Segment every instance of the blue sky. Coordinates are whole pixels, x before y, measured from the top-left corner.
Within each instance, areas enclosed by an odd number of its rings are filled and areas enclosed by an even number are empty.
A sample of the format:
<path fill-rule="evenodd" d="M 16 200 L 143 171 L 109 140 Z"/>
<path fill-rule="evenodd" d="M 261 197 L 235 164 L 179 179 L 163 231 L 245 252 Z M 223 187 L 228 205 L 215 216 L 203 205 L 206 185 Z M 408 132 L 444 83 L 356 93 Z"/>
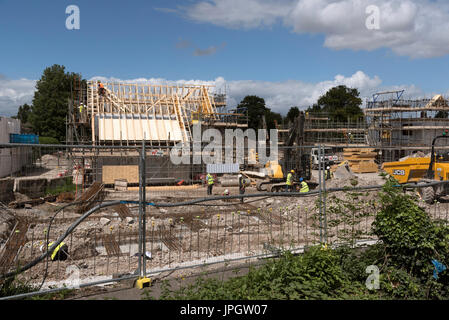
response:
<path fill-rule="evenodd" d="M 99 77 L 126 80 L 139 79 L 177 81 L 203 81 L 228 83 L 231 104 L 236 103 L 246 94 L 257 94 L 263 96 L 271 108 L 285 113 L 290 105 L 306 107 L 333 85 L 346 84 L 358 87 L 363 96 L 369 97 L 378 90 L 404 88 L 409 97 L 430 96 L 435 93 L 448 94 L 449 48 L 449 9 L 446 1 L 416 0 L 372 0 L 337 0 L 288 0 L 283 1 L 263 0 L 140 1 L 48 1 L 0 0 L 0 35 L 2 42 L 0 53 L 0 115 L 13 115 L 21 103 L 31 102 L 34 82 L 39 79 L 44 68 L 56 64 L 64 65 L 67 71 L 78 72 L 88 79 Z M 367 13 L 347 9 L 359 4 L 363 9 L 371 3 L 376 4 L 380 10 L 380 30 L 368 31 L 364 25 Z M 80 30 L 66 30 L 66 7 L 70 5 L 77 5 L 80 10 Z"/>

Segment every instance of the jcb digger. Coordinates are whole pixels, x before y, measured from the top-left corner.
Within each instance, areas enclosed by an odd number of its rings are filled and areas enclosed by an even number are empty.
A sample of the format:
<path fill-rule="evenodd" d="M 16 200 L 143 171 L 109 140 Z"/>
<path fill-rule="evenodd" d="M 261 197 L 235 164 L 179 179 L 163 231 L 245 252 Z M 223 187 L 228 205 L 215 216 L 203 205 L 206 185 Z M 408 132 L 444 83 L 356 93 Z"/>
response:
<path fill-rule="evenodd" d="M 431 157 L 409 158 L 403 161 L 395 162 L 390 162 L 382 164 L 382 169 L 395 178 L 400 183 L 429 183 L 443 181 L 449 181 L 449 153 L 447 150 L 442 154 L 435 154 L 435 144 L 438 139 L 447 139 L 449 142 L 449 130 L 446 130 L 443 134 L 434 138 L 432 142 Z M 449 195 L 449 183 L 445 184 L 442 184 L 420 188 L 417 190 L 424 201 L 430 204 L 434 202 L 437 199 L 444 196 Z"/>

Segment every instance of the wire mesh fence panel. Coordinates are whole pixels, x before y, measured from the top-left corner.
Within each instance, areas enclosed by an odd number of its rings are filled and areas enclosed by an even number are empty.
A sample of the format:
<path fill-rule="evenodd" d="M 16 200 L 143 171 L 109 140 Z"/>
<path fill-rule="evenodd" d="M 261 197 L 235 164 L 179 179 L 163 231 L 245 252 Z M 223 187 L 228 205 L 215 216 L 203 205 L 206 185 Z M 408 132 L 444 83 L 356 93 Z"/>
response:
<path fill-rule="evenodd" d="M 256 176 L 267 172 L 261 170 L 252 175 L 247 167 L 238 171 L 247 172 L 245 198 L 242 203 L 237 197 L 240 193 L 237 172 L 216 174 L 212 195 L 207 195 L 203 166 L 174 166 L 160 153 L 148 151 L 144 175 L 148 210 L 145 230 L 139 230 L 139 181 L 139 148 L 109 148 L 53 146 L 23 147 L 25 165 L 10 176 L 16 180 L 12 199 L 0 210 L 5 217 L 8 210 L 13 212 L 11 231 L 7 238 L 1 240 L 0 254 L 2 273 L 11 272 L 39 259 L 54 243 L 63 238 L 63 246 L 52 249 L 46 256 L 20 274 L 20 278 L 31 282 L 39 288 L 60 287 L 80 281 L 87 284 L 100 280 L 107 280 L 123 275 L 138 275 L 139 259 L 146 259 L 146 274 L 188 267 L 197 268 L 208 263 L 224 263 L 233 259 L 245 259 L 264 254 L 273 255 L 286 250 L 295 250 L 314 245 L 353 244 L 357 241 L 377 238 L 370 231 L 380 206 L 377 202 L 380 188 L 369 190 L 335 190 L 343 185 L 362 188 L 375 185 L 360 178 L 334 179 L 326 180 L 326 191 L 319 188 L 318 175 L 323 173 L 313 169 L 313 159 L 309 158 L 310 171 L 297 172 L 301 164 L 293 158 L 292 153 L 313 155 L 311 149 L 280 148 L 280 152 L 285 159 L 281 166 L 288 168 L 281 178 L 268 181 L 265 175 L 262 186 Z M 449 202 L 443 200 L 430 205 L 420 203 L 431 218 L 448 221 Z M 296 169 L 293 190 L 286 189 L 286 174 Z M 310 193 L 300 194 L 299 178 L 308 178 Z M 144 232 L 146 252 L 139 252 L 140 232 Z M 369 178 L 380 185 L 385 181 L 374 172 Z M 351 179 L 357 180 L 357 184 L 351 186 Z M 121 153 L 123 158 L 115 156 Z"/>

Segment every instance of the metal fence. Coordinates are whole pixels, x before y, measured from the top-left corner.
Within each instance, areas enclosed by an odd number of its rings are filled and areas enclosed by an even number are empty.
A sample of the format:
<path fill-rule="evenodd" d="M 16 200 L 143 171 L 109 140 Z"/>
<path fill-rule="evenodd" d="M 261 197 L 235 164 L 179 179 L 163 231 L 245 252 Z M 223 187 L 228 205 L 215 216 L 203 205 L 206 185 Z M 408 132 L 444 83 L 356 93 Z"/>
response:
<path fill-rule="evenodd" d="M 80 146 L 37 146 L 27 147 L 32 159 L 23 170 L 10 175 L 15 181 L 15 199 L 0 206 L 1 222 L 10 226 L 10 236 L 1 238 L 0 257 L 0 273 L 12 275 L 17 271 L 16 279 L 32 285 L 42 292 L 49 292 L 67 287 L 78 287 L 108 283 L 123 279 L 149 276 L 167 271 L 200 267 L 204 265 L 254 259 L 276 255 L 283 250 L 300 251 L 309 246 L 325 243 L 331 245 L 377 241 L 370 231 L 378 208 L 377 197 L 381 184 L 359 185 L 354 189 L 346 190 L 324 178 L 324 163 L 320 161 L 318 168 L 313 173 L 317 186 L 308 193 L 288 192 L 260 192 L 253 188 L 247 188 L 242 203 L 237 186 L 223 187 L 216 185 L 213 196 L 206 196 L 206 190 L 201 179 L 168 186 L 150 186 L 149 174 L 165 169 L 152 163 L 151 152 L 144 145 L 140 148 L 111 148 Z M 93 158 L 93 165 L 106 152 L 110 158 L 124 153 L 137 158 L 137 185 L 122 190 L 97 179 L 100 167 L 82 173 L 83 180 L 72 174 L 80 171 L 79 160 Z M 448 220 L 449 202 L 425 207 L 429 214 L 436 219 Z M 204 174 L 204 169 L 186 165 L 187 175 Z M 52 252 L 61 241 L 67 246 L 60 250 L 60 259 L 53 259 Z M 118 165 L 127 165 L 130 160 L 123 156 Z M 320 160 L 325 147 L 318 147 Z M 21 185 L 21 180 L 35 181 Z M 231 195 L 221 195 L 225 188 Z M 294 160 L 290 159 L 288 166 L 294 166 Z M 3 145 L 3 149 L 16 147 Z"/>

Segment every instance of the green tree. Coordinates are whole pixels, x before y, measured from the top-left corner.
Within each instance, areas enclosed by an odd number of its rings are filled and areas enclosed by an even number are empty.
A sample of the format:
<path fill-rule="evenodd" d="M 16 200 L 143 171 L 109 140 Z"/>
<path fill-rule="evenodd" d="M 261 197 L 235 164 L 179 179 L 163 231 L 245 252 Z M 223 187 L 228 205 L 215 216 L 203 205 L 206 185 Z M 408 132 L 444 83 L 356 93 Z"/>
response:
<path fill-rule="evenodd" d="M 448 118 L 449 114 L 447 111 L 440 111 L 442 110 L 438 111 L 436 115 L 435 116 L 436 119 L 443 119 Z"/>
<path fill-rule="evenodd" d="M 262 116 L 266 115 L 266 113 L 269 109 L 266 107 L 264 99 L 253 95 L 244 97 L 237 107 L 237 112 L 243 112 L 247 111 L 248 115 L 248 127 L 255 129 L 262 128 L 263 121 Z"/>
<path fill-rule="evenodd" d="M 60 142 L 65 141 L 67 106 L 71 91 L 71 85 L 75 76 L 81 76 L 74 73 L 66 73 L 64 66 L 58 65 L 54 65 L 45 69 L 41 78 L 36 85 L 36 91 L 33 100 L 32 112 L 29 118 L 35 132 L 42 136 L 58 139 Z"/>
<path fill-rule="evenodd" d="M 265 114 L 267 129 L 275 129 L 276 127 L 276 122 L 278 125 L 282 123 L 282 116 L 280 113 L 272 112 L 268 107 L 265 112 Z"/>
<path fill-rule="evenodd" d="M 27 123 L 29 120 L 29 115 L 30 117 L 32 107 L 30 105 L 26 104 L 25 104 L 21 106 L 20 106 L 18 110 L 17 116 L 16 118 L 20 120 L 22 123 L 23 124 Z"/>
<path fill-rule="evenodd" d="M 360 107 L 362 101 L 359 97 L 359 92 L 357 89 L 349 88 L 343 85 L 338 86 L 330 89 L 322 96 L 318 99 L 317 104 L 306 111 L 313 112 L 325 113 L 329 115 L 331 121 L 343 122 L 352 121 L 356 121 L 364 116 L 362 109 Z"/>
<path fill-rule="evenodd" d="M 287 122 L 291 122 L 293 123 L 295 119 L 299 116 L 300 112 L 299 108 L 295 106 L 290 108 L 286 116 L 286 120 Z"/>

